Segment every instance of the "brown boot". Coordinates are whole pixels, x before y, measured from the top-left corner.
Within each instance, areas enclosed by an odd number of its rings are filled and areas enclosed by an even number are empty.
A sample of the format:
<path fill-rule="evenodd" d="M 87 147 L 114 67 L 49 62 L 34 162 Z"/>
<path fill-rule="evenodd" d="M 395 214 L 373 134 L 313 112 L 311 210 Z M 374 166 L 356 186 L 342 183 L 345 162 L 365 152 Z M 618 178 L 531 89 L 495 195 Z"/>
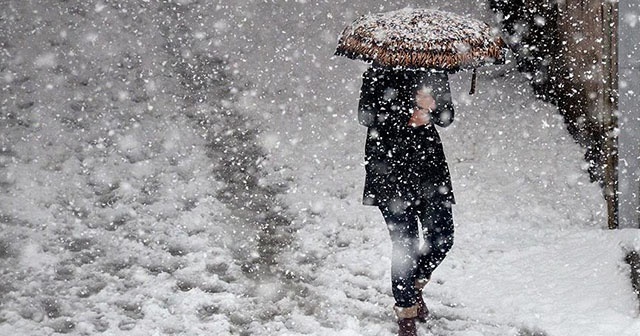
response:
<path fill-rule="evenodd" d="M 422 293 L 423 289 L 426 285 L 430 279 L 417 279 L 415 282 L 416 297 L 417 313 L 416 319 L 418 322 L 425 323 L 429 314 L 429 311 L 424 301 Z"/>
<path fill-rule="evenodd" d="M 396 314 L 399 329 L 398 330 L 398 336 L 417 336 L 416 323 L 415 325 L 418 308 L 417 304 L 413 306 L 405 308 L 395 306 L 394 310 Z"/>

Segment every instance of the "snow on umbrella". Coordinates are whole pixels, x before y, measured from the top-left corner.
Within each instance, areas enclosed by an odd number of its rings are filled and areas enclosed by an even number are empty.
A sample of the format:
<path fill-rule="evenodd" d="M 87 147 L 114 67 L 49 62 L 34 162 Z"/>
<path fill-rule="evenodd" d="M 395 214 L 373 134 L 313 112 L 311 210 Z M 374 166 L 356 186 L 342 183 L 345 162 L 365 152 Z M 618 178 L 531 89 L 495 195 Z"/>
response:
<path fill-rule="evenodd" d="M 467 68 L 476 68 L 480 66 L 504 61 L 505 42 L 493 32 L 490 27 L 484 22 L 444 11 L 428 9 L 403 9 L 384 13 L 364 15 L 357 19 L 342 32 L 335 54 L 371 62 L 383 66 L 410 69 L 432 68 L 452 72 Z"/>
<path fill-rule="evenodd" d="M 493 33 L 490 27 L 484 22 L 444 11 L 427 9 L 404 9 L 395 11 L 361 16 L 345 28 L 339 40 L 336 55 L 373 62 L 384 66 L 406 68 L 433 68 L 450 71 L 456 71 L 463 68 L 473 68 L 484 65 L 503 61 L 505 44 L 501 38 Z"/>

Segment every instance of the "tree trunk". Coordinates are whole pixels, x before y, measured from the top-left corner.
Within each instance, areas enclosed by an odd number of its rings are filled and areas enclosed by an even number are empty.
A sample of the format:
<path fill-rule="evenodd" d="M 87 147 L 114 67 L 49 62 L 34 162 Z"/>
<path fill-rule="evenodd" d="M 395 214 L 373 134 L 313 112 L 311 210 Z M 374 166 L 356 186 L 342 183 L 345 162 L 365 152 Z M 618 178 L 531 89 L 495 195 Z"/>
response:
<path fill-rule="evenodd" d="M 603 104 L 602 115 L 605 140 L 604 150 L 605 162 L 604 187 L 604 195 L 607 203 L 608 215 L 608 227 L 615 230 L 619 225 L 618 208 L 619 210 L 618 191 L 618 123 L 616 114 L 618 109 L 618 66 L 617 51 L 618 3 L 614 2 L 604 1 L 601 6 L 601 13 L 603 33 L 603 53 L 602 58 L 603 72 Z"/>

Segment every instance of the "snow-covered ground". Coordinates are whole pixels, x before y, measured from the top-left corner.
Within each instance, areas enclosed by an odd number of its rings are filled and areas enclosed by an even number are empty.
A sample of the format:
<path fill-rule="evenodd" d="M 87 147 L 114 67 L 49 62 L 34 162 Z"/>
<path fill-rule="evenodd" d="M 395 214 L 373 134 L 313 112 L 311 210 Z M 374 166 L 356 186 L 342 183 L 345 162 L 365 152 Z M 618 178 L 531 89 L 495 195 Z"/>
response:
<path fill-rule="evenodd" d="M 354 120 L 363 63 L 331 57 L 340 28 L 362 13 L 400 8 L 415 3 L 403 1 L 211 1 L 71 1 L 51 3 L 5 0 L 1 14 L 0 97 L 0 335 L 102 334 L 116 335 L 393 335 L 392 299 L 389 286 L 390 246 L 384 222 L 376 209 L 359 205 L 363 178 L 362 155 L 365 130 Z M 468 96 L 469 73 L 451 75 L 457 121 L 441 132 L 458 202 L 454 209 L 457 241 L 425 292 L 433 317 L 420 331 L 422 335 L 519 335 L 578 336 L 640 335 L 638 304 L 630 283 L 623 249 L 640 243 L 637 230 L 605 231 L 605 211 L 598 186 L 588 182 L 580 149 L 571 139 L 552 105 L 535 100 L 525 78 L 508 65 L 480 71 L 476 95 Z M 487 19 L 486 5 L 478 0 L 434 1 L 436 7 Z"/>

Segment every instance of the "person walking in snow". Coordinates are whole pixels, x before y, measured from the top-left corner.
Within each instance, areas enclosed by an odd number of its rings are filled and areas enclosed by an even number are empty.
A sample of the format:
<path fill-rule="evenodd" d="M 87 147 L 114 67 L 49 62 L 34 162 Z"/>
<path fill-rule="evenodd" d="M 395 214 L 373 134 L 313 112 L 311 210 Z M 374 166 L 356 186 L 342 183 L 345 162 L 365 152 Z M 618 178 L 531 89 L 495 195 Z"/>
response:
<path fill-rule="evenodd" d="M 363 201 L 365 205 L 378 206 L 388 227 L 392 245 L 391 283 L 400 336 L 416 336 L 416 322 L 426 322 L 428 311 L 422 296 L 422 291 L 436 268 L 443 260 L 453 244 L 454 229 L 451 204 L 455 204 L 448 167 L 440 138 L 435 126 L 447 127 L 454 120 L 454 111 L 446 72 L 392 69 L 373 65 L 363 75 L 358 112 L 359 123 L 368 128 L 365 149 L 365 166 L 366 174 Z"/>

